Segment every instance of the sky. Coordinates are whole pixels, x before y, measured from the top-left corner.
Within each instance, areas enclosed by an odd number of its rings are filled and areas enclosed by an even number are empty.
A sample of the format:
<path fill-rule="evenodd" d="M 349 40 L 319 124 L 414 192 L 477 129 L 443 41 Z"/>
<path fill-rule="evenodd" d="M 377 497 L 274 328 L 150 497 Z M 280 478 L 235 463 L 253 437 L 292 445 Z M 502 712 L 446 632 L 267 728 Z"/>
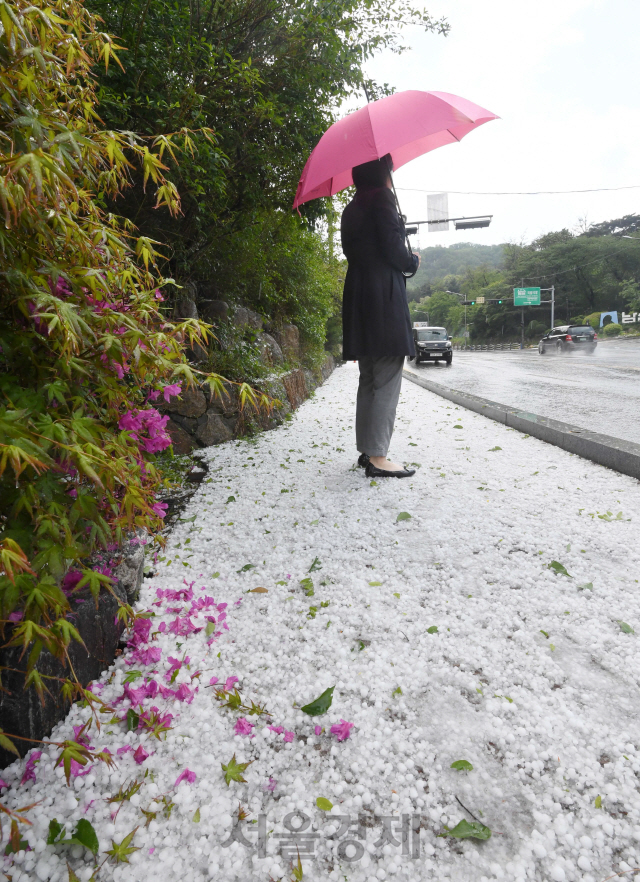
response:
<path fill-rule="evenodd" d="M 388 83 L 398 90 L 413 89 L 443 91 L 461 95 L 501 116 L 467 135 L 460 144 L 444 146 L 396 170 L 395 181 L 402 208 L 409 220 L 426 220 L 426 193 L 410 192 L 406 188 L 431 191 L 521 191 L 611 188 L 638 185 L 637 189 L 566 195 L 511 196 L 449 195 L 449 216 L 494 214 L 490 228 L 473 231 L 420 233 L 419 247 L 469 241 L 487 244 L 530 241 L 547 232 L 567 228 L 575 232 L 585 225 L 640 212 L 640 91 L 638 87 L 638 35 L 640 31 L 640 0 L 415 0 L 437 18 L 446 16 L 452 28 L 447 38 L 407 28 L 403 35 L 411 50 L 399 56 L 386 51 L 365 64 L 366 75 L 381 83 Z"/>

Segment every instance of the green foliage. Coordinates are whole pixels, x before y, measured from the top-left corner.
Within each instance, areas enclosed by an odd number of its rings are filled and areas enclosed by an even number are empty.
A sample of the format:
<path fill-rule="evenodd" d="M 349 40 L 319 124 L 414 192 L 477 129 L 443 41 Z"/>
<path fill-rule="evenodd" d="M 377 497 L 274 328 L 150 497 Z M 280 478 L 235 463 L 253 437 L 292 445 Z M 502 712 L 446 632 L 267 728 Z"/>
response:
<path fill-rule="evenodd" d="M 473 765 L 469 762 L 465 760 L 458 760 L 451 764 L 450 768 L 460 771 L 473 771 Z"/>
<path fill-rule="evenodd" d="M 405 512 L 399 512 L 396 519 L 396 522 L 399 522 L 411 519 L 412 517 L 411 513 Z"/>
<path fill-rule="evenodd" d="M 549 287 L 554 283 L 556 300 L 555 325 L 587 322 L 599 332 L 600 312 L 619 311 L 640 312 L 640 249 L 637 242 L 620 238 L 622 234 L 637 231 L 640 216 L 631 216 L 595 225 L 581 235 L 575 235 L 566 229 L 546 234 L 527 245 L 499 245 L 496 254 L 481 251 L 482 246 L 471 246 L 461 243 L 445 248 L 423 248 L 421 268 L 412 282 L 409 293 L 411 313 L 414 320 L 427 320 L 427 313 L 432 324 L 444 325 L 453 336 L 458 335 L 464 327 L 464 309 L 457 298 L 448 305 L 443 291 L 459 291 L 468 300 L 486 299 L 496 302 L 467 306 L 467 324 L 472 342 L 506 342 L 520 340 L 521 309 L 513 307 L 513 288 L 522 285 Z M 525 307 L 525 336 L 529 341 L 538 338 L 550 325 L 550 305 L 544 303 L 539 307 Z M 550 299 L 546 292 L 542 299 Z"/>
<path fill-rule="evenodd" d="M 326 713 L 331 706 L 335 687 L 335 686 L 327 689 L 317 698 L 308 704 L 300 708 L 305 713 L 311 716 L 317 716 Z"/>
<path fill-rule="evenodd" d="M 333 807 L 333 803 L 329 800 L 323 797 L 318 797 L 316 800 L 316 804 L 319 809 L 326 812 L 330 811 Z"/>
<path fill-rule="evenodd" d="M 427 629 L 427 633 L 430 634 L 438 633 L 438 627 L 439 626 L 433 625 Z"/>
<path fill-rule="evenodd" d="M 605 337 L 613 337 L 618 336 L 622 333 L 623 327 L 618 323 L 610 322 L 603 327 L 602 332 Z"/>

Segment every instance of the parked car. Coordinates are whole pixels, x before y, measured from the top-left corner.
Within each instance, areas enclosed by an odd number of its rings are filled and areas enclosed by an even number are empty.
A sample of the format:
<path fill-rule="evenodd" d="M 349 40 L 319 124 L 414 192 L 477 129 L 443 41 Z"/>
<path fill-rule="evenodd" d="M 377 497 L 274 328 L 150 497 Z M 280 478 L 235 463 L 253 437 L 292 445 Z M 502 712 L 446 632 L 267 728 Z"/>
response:
<path fill-rule="evenodd" d="M 539 342 L 538 351 L 542 355 L 549 351 L 558 354 L 573 352 L 583 352 L 590 355 L 594 354 L 597 346 L 598 335 L 590 325 L 569 325 L 560 326 L 548 331 Z"/>
<path fill-rule="evenodd" d="M 434 361 L 443 360 L 449 367 L 452 362 L 452 344 L 445 328 L 431 326 L 426 322 L 414 322 L 413 327 L 413 334 L 416 351 L 415 361 L 417 365 L 422 361 Z"/>

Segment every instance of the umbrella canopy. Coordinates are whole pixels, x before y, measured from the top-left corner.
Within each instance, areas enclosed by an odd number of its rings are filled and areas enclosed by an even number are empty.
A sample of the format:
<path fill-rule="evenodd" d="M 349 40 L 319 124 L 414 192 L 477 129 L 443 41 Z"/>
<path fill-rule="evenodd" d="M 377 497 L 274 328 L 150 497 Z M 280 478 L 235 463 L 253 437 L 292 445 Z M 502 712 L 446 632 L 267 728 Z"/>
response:
<path fill-rule="evenodd" d="M 427 92 L 410 90 L 393 94 L 371 103 L 336 122 L 324 134 L 312 152 L 305 166 L 298 186 L 293 208 L 315 198 L 330 196 L 353 184 L 351 170 L 354 166 L 391 154 L 395 170 L 418 156 L 447 144 L 460 141 L 468 132 L 489 121 L 500 117 L 461 97 L 443 92 Z"/>

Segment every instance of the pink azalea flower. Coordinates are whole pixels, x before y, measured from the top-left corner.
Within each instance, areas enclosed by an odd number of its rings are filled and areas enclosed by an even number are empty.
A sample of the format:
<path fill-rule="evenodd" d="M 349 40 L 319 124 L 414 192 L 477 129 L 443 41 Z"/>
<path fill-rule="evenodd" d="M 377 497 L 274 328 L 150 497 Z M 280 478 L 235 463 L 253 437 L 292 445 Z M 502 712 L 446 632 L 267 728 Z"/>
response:
<path fill-rule="evenodd" d="M 255 724 L 250 723 L 249 721 L 242 717 L 236 721 L 234 729 L 235 734 L 244 736 L 248 735 L 252 735 Z"/>
<path fill-rule="evenodd" d="M 159 301 L 164 301 L 165 298 L 164 298 L 159 289 L 156 289 L 154 295 L 155 299 Z"/>
<path fill-rule="evenodd" d="M 151 507 L 152 510 L 159 518 L 164 519 L 165 516 L 168 509 L 168 505 L 164 503 L 160 502 L 156 502 Z"/>
<path fill-rule="evenodd" d="M 23 785 L 30 781 L 36 782 L 35 765 L 40 759 L 42 755 L 42 752 L 36 750 L 31 753 L 26 763 L 22 778 L 20 783 Z"/>
<path fill-rule="evenodd" d="M 158 399 L 162 393 L 161 390 L 152 390 L 154 391 L 149 392 L 147 398 L 148 396 L 148 400 L 154 401 Z"/>
<path fill-rule="evenodd" d="M 182 389 L 181 384 L 177 383 L 176 384 L 166 385 L 162 390 L 165 401 L 168 402 L 172 396 L 176 396 L 180 394 Z"/>
<path fill-rule="evenodd" d="M 129 752 L 133 752 L 133 747 L 130 745 L 126 745 L 117 749 L 117 756 L 121 756 Z"/>
<path fill-rule="evenodd" d="M 17 611 L 9 614 L 8 618 L 11 622 L 15 623 L 19 621 L 23 618 L 23 612 Z"/>
<path fill-rule="evenodd" d="M 161 622 L 158 628 L 158 630 L 162 633 L 164 633 L 167 627 L 166 622 L 162 621 L 164 622 Z"/>
<path fill-rule="evenodd" d="M 214 676 L 210 678 L 209 685 L 211 686 L 215 685 L 219 682 L 219 678 Z"/>
<path fill-rule="evenodd" d="M 347 740 L 350 736 L 350 731 L 354 726 L 354 724 L 341 719 L 341 722 L 332 726 L 330 730 L 331 734 L 336 735 L 338 741 L 342 741 Z"/>
<path fill-rule="evenodd" d="M 316 736 L 317 736 L 321 735 L 322 731 L 322 726 L 320 725 L 316 725 L 314 729 L 314 732 Z"/>
<path fill-rule="evenodd" d="M 229 676 L 225 682 L 224 690 L 228 692 L 234 689 L 235 684 L 239 682 L 239 678 L 236 676 Z"/>
<path fill-rule="evenodd" d="M 274 792 L 277 786 L 277 780 L 270 777 L 267 782 L 262 785 L 262 790 L 270 792 Z"/>
<path fill-rule="evenodd" d="M 281 734 L 285 731 L 283 726 L 278 726 L 276 727 L 268 724 L 267 728 L 271 731 L 275 732 L 277 735 Z"/>
<path fill-rule="evenodd" d="M 293 741 L 295 737 L 295 733 L 293 731 L 289 731 L 285 730 L 284 735 L 284 741 L 285 743 L 289 743 Z"/>
<path fill-rule="evenodd" d="M 137 764 L 141 764 L 148 758 L 150 754 L 145 751 L 144 747 L 140 744 L 134 753 L 134 759 Z"/>
<path fill-rule="evenodd" d="M 195 772 L 185 769 L 177 778 L 174 786 L 178 786 L 183 780 L 190 784 L 194 783 L 197 777 Z"/>
<path fill-rule="evenodd" d="M 9 786 L 10 785 L 1 778 L 0 779 L 0 790 L 4 788 L 8 788 Z"/>

